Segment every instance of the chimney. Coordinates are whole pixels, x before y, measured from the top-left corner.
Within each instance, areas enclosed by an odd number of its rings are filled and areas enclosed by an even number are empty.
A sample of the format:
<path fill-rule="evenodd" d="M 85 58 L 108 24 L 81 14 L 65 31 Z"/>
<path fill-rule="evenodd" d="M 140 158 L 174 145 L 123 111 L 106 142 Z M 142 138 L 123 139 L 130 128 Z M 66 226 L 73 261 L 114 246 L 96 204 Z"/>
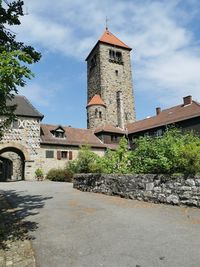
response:
<path fill-rule="evenodd" d="M 184 106 L 192 104 L 192 97 L 190 94 L 189 96 L 183 97 L 183 102 Z"/>
<path fill-rule="evenodd" d="M 161 113 L 161 109 L 162 108 L 158 107 L 156 109 L 156 115 L 159 115 Z"/>

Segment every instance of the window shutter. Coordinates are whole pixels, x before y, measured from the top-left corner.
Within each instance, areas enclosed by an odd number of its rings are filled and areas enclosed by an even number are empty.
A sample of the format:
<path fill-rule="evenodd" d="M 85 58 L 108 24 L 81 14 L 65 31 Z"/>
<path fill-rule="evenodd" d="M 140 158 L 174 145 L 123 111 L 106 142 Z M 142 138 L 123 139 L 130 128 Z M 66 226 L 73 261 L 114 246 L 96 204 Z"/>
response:
<path fill-rule="evenodd" d="M 60 160 L 61 160 L 61 151 L 57 151 L 57 159 Z"/>
<path fill-rule="evenodd" d="M 69 151 L 69 160 L 72 160 L 73 158 L 73 156 L 72 151 Z"/>

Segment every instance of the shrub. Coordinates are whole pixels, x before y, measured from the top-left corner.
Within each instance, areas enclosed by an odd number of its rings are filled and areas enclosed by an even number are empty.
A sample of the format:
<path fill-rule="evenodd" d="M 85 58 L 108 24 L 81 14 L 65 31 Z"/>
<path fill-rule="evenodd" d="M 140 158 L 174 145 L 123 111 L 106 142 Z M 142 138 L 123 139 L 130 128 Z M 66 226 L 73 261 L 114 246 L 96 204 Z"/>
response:
<path fill-rule="evenodd" d="M 67 182 L 71 182 L 73 177 L 73 173 L 65 169 L 58 168 L 58 169 L 55 168 L 50 170 L 49 171 L 46 176 L 46 179 L 48 179 L 52 181 Z"/>
<path fill-rule="evenodd" d="M 180 154 L 181 156 L 179 161 L 180 163 L 180 167 L 185 174 L 193 174 L 200 173 L 200 147 L 193 143 L 189 143 L 191 144 L 187 144 L 180 150 Z"/>
<path fill-rule="evenodd" d="M 132 170 L 135 173 L 181 173 L 189 173 L 194 174 L 199 171 L 200 167 L 200 155 L 199 157 L 200 138 L 192 132 L 188 132 L 184 133 L 177 129 L 173 128 L 165 132 L 165 134 L 161 137 L 140 137 L 136 142 L 136 147 L 134 151 L 132 151 L 130 159 L 131 160 Z"/>
<path fill-rule="evenodd" d="M 90 173 L 101 172 L 101 170 L 100 157 L 95 153 L 91 151 L 89 146 L 82 146 L 79 152 L 77 159 L 72 162 L 69 164 L 67 164 L 66 168 L 69 168 L 72 172 L 77 173 Z"/>
<path fill-rule="evenodd" d="M 36 177 L 43 177 L 44 175 L 43 170 L 41 168 L 37 168 L 39 169 L 36 169 L 35 174 Z"/>
<path fill-rule="evenodd" d="M 128 151 L 128 143 L 125 137 L 123 137 L 120 141 L 119 146 L 116 151 L 112 151 L 108 150 L 103 158 L 101 158 L 101 163 L 100 161 L 102 173 L 103 172 L 106 173 L 115 173 L 124 174 L 131 173 L 130 156 L 130 151 Z"/>

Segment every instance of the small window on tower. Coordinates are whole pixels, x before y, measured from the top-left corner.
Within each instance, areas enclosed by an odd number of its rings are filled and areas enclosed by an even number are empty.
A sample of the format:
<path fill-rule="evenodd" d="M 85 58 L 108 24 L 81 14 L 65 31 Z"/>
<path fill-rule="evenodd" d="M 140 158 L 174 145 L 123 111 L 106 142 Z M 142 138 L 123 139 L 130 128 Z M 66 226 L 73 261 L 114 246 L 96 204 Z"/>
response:
<path fill-rule="evenodd" d="M 102 112 L 100 110 L 99 114 L 99 118 L 102 119 Z"/>
<path fill-rule="evenodd" d="M 99 117 L 98 116 L 98 109 L 95 109 L 95 118 Z"/>
<path fill-rule="evenodd" d="M 115 70 L 115 73 L 117 77 L 118 75 L 118 70 Z"/>
<path fill-rule="evenodd" d="M 116 60 L 119 62 L 123 61 L 122 60 L 122 53 L 118 51 L 116 53 Z"/>
<path fill-rule="evenodd" d="M 115 58 L 115 51 L 113 50 L 109 50 L 109 58 L 114 60 Z"/>

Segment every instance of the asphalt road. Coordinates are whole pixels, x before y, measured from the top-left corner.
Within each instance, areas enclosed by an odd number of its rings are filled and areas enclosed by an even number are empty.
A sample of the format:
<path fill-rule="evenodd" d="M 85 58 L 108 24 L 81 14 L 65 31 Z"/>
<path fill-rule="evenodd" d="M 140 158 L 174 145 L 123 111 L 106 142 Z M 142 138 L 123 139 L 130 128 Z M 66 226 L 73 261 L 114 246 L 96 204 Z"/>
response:
<path fill-rule="evenodd" d="M 30 229 L 34 239 L 32 242 L 36 257 L 37 267 L 96 267 L 100 266 L 113 267 L 147 267 L 156 266 L 163 267 L 200 267 L 200 210 L 195 208 L 175 207 L 148 203 L 122 199 L 118 197 L 112 197 L 99 194 L 81 192 L 72 188 L 72 184 L 52 182 L 47 182 L 22 182 L 0 183 L 0 190 L 4 190 L 10 201 L 19 211 L 19 215 L 29 222 Z"/>

